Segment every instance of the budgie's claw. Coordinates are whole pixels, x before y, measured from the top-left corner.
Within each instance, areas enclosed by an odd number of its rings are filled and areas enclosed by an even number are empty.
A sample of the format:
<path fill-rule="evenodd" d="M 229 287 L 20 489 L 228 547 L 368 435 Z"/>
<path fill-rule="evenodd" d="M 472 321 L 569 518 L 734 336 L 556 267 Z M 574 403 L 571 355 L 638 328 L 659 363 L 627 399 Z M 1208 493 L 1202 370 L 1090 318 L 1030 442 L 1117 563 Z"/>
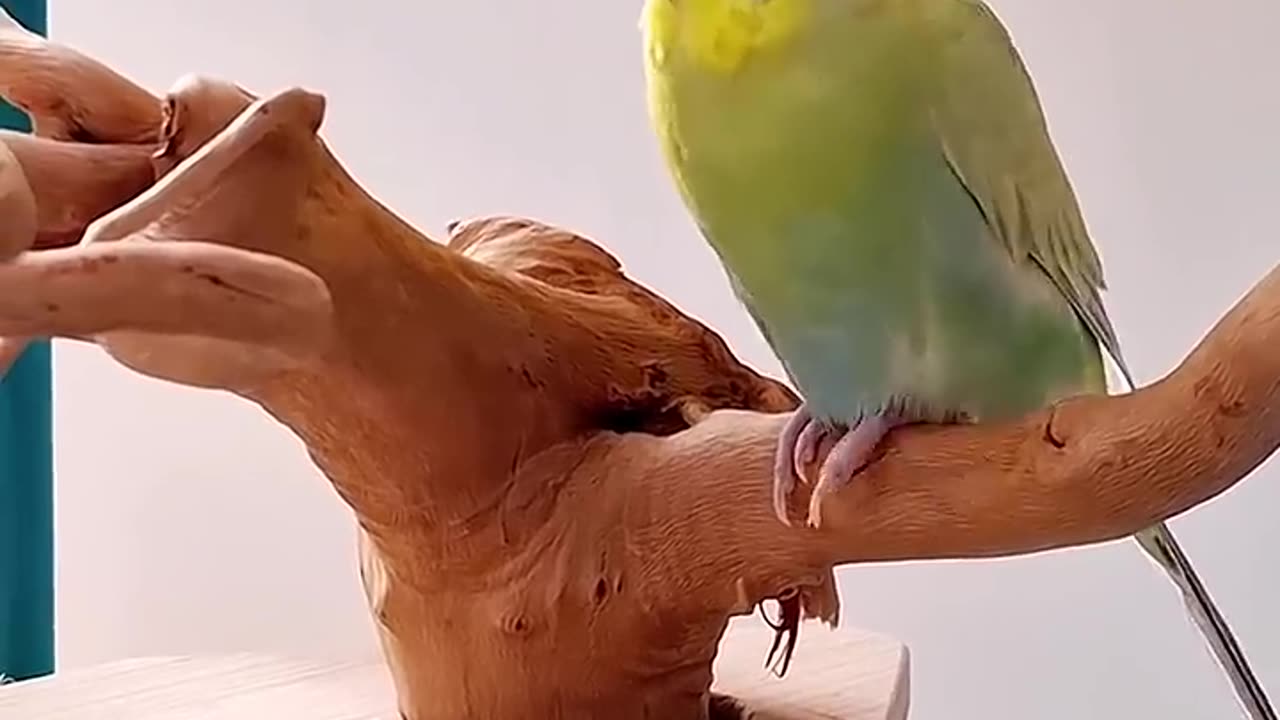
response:
<path fill-rule="evenodd" d="M 774 476 L 773 501 L 775 514 L 784 525 L 791 526 L 788 514 L 788 502 L 798 479 L 807 482 L 805 469 L 817 457 L 819 445 L 828 434 L 841 434 L 821 467 L 809 503 L 807 525 L 816 528 L 821 525 L 821 505 L 824 499 L 847 485 L 853 476 L 867 464 L 880 440 L 894 427 L 903 422 L 897 414 L 887 412 L 862 419 L 845 428 L 814 417 L 806 405 L 802 405 L 786 423 L 780 435 L 774 458 Z"/>
<path fill-rule="evenodd" d="M 827 435 L 837 430 L 827 422 L 820 419 L 814 418 L 802 430 L 795 444 L 793 461 L 796 474 L 801 481 L 808 483 L 809 479 L 806 473 L 808 465 L 817 458 L 820 444 Z"/>
<path fill-rule="evenodd" d="M 811 495 L 807 520 L 809 527 L 818 528 L 821 524 L 821 506 L 824 499 L 847 485 L 855 474 L 867 465 L 875 448 L 888 432 L 900 422 L 886 415 L 875 415 L 863 419 L 850 427 L 831 449 L 819 472 L 818 481 Z"/>
<path fill-rule="evenodd" d="M 775 454 L 773 503 L 776 516 L 785 525 L 790 526 L 787 510 L 789 497 L 795 486 L 797 476 L 794 459 L 797 448 L 797 443 L 803 431 L 812 424 L 813 418 L 806 406 L 802 405 L 786 423 L 780 435 Z"/>

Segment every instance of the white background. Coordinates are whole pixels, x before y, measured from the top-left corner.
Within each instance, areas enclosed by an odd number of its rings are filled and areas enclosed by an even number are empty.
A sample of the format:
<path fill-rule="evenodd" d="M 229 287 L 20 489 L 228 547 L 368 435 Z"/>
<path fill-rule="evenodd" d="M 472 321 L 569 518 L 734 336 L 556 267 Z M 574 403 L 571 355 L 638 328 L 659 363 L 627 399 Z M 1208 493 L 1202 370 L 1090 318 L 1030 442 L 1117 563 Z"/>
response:
<path fill-rule="evenodd" d="M 330 98 L 324 133 L 356 176 L 379 197 L 433 235 L 454 217 L 491 213 L 525 213 L 585 231 L 621 256 L 631 273 L 721 330 L 743 359 L 775 375 L 779 367 L 730 294 L 713 258 L 696 237 L 658 162 L 643 110 L 636 0 L 481 0 L 384 3 L 278 0 L 248 3 L 207 0 L 53 0 L 52 32 L 159 92 L 188 70 L 222 75 L 262 93 L 300 83 Z M 374 655 L 374 644 L 358 590 L 349 516 L 293 438 L 244 401 L 133 376 L 94 349 L 62 343 L 56 349 L 60 649 L 64 667 L 138 654 L 251 648 L 330 656 Z M 1131 364 L 1144 382 L 1167 372 L 1221 313 L 1280 257 L 1275 218 L 1280 187 L 1280 80 L 1280 6 L 1274 0 L 1017 2 L 995 1 L 1030 65 L 1115 290 L 1107 297 Z M 1234 713 L 1225 685 L 1180 612 L 1180 602 L 1131 543 L 1005 561 L 850 568 L 841 572 L 845 622 L 893 633 L 913 647 L 916 718 L 1227 718 Z M 1275 551 L 1280 545 L 1280 479 L 1274 463 L 1251 480 L 1174 523 L 1271 690 L 1280 697 L 1280 627 L 1273 614 L 1280 592 Z"/>

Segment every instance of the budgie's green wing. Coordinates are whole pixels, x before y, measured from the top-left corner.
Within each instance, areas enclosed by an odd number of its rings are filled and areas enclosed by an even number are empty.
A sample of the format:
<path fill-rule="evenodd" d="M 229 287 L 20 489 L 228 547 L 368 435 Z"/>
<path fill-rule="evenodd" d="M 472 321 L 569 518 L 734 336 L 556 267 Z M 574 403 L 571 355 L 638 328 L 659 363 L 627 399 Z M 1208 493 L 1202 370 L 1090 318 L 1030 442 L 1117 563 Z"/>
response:
<path fill-rule="evenodd" d="M 1018 261 L 1030 256 L 1069 300 L 1090 331 L 1118 364 L 1130 387 L 1134 386 L 1099 295 L 1104 286 L 1100 263 L 1087 234 L 1074 194 L 1049 138 L 1037 95 L 1006 31 L 989 8 L 978 0 L 961 0 L 952 5 L 956 17 L 949 18 L 939 66 L 943 75 L 933 109 L 935 126 L 950 165 L 977 204 L 996 236 Z M 1182 593 L 1190 616 L 1228 676 L 1250 718 L 1277 717 L 1231 630 L 1167 525 L 1161 523 L 1134 534 L 1142 548 L 1165 572 Z"/>
<path fill-rule="evenodd" d="M 991 227 L 992 233 L 1018 262 L 1036 262 L 1071 303 L 1090 332 L 1114 359 L 1131 386 L 1133 384 L 1099 292 L 1106 288 L 1100 261 L 1087 233 L 1077 199 L 1051 141 L 1037 93 L 1008 33 L 992 11 L 979 0 L 964 0 L 955 4 L 952 17 L 946 19 L 938 66 L 941 74 L 932 108 L 934 125 L 950 167 L 970 194 Z"/>

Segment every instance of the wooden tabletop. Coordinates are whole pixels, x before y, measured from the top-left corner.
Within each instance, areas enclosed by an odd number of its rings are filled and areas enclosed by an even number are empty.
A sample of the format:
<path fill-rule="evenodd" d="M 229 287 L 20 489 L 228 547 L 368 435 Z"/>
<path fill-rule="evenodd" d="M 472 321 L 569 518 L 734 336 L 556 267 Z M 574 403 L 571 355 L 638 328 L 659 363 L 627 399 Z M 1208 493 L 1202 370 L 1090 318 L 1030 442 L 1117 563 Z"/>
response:
<path fill-rule="evenodd" d="M 311 662 L 263 654 L 237 654 L 183 657 L 146 657 L 65 671 L 48 678 L 0 686 L 0 718 L 7 720 L 385 720 L 399 720 L 389 677 L 381 664 Z M 744 701 L 753 720 L 906 720 L 909 701 L 909 655 L 904 645 L 886 636 L 850 628 L 829 631 L 823 626 L 806 622 L 789 673 L 779 681 L 761 665 L 773 636 L 758 618 L 737 619 L 726 636 L 716 664 L 715 689 Z"/>

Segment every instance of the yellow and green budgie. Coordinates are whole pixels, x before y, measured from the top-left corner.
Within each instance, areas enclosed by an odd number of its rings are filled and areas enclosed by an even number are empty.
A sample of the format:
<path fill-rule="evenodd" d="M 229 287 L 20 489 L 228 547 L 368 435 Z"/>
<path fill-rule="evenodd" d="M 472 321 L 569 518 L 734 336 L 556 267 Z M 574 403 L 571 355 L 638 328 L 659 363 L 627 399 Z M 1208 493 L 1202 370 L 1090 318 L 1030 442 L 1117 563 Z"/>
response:
<path fill-rule="evenodd" d="M 779 437 L 775 466 L 774 509 L 785 524 L 789 494 L 825 436 L 835 438 L 812 492 L 807 522 L 820 526 L 822 500 L 861 470 L 886 432 L 903 423 L 1009 420 L 1074 394 L 1107 391 L 1104 348 L 1133 386 L 1102 300 L 1103 273 L 1067 176 L 1053 146 L 1034 87 L 1003 25 L 980 0 L 647 0 L 642 24 L 650 114 L 665 158 L 688 209 L 724 266 L 734 289 L 805 400 Z M 1165 525 L 1138 534 L 1140 546 L 1171 576 L 1252 719 L 1271 720 L 1275 714 L 1224 620 Z"/>

